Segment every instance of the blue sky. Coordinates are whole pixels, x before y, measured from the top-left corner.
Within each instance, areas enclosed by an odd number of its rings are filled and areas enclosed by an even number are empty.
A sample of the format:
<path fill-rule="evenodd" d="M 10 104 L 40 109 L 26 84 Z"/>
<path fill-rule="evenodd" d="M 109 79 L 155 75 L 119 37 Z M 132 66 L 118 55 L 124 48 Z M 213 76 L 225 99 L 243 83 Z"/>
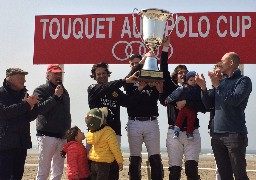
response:
<path fill-rule="evenodd" d="M 113 0 L 106 1 L 100 0 L 96 1 L 74 0 L 70 1 L 64 0 L 32 0 L 11 0 L 13 1 L 2 0 L 0 8 L 0 77 L 2 81 L 5 77 L 5 70 L 10 67 L 19 67 L 29 72 L 26 84 L 30 94 L 39 85 L 45 82 L 46 65 L 33 65 L 34 29 L 35 15 L 63 15 L 98 14 L 122 14 L 131 13 L 134 8 L 140 9 L 155 8 L 165 9 L 174 13 L 185 12 L 254 12 L 256 8 L 256 0 L 214 0 L 216 1 L 208 0 L 161 0 L 155 1 L 151 0 L 145 1 L 131 0 L 127 1 Z M 87 87 L 94 82 L 89 76 L 90 74 L 91 65 L 65 65 L 65 77 L 64 84 L 71 96 L 71 111 L 73 120 L 72 125 L 78 125 L 84 132 L 86 128 L 84 121 L 84 115 L 88 112 L 87 97 Z M 254 106 L 253 102 L 256 102 L 255 91 L 253 88 L 246 111 L 246 117 L 249 134 L 249 145 L 248 149 L 256 150 L 256 133 L 253 129 L 256 127 Z M 206 148 L 210 149 L 210 140 L 207 129 L 209 114 L 199 114 L 201 127 L 200 130 L 202 138 L 202 148 Z M 167 128 L 166 108 L 159 105 L 159 122 L 161 130 L 161 147 L 165 147 L 165 143 Z M 110 65 L 110 70 L 113 72 L 110 79 L 113 80 L 122 78 L 129 72 L 129 65 Z M 122 108 L 121 111 L 122 129 L 123 133 L 122 142 L 122 146 L 128 146 L 128 142 L 124 128 L 127 121 L 127 116 L 126 109 Z M 208 70 L 212 70 L 213 65 L 188 65 L 189 70 L 194 70 L 200 73 L 206 74 Z M 245 75 L 250 76 L 254 85 L 256 82 L 255 71 L 256 65 L 245 65 Z M 35 126 L 35 122 L 31 122 L 31 133 L 33 145 L 36 145 Z M 170 64 L 169 68 L 171 72 L 176 65 Z M 95 62 L 102 61 L 95 56 Z"/>

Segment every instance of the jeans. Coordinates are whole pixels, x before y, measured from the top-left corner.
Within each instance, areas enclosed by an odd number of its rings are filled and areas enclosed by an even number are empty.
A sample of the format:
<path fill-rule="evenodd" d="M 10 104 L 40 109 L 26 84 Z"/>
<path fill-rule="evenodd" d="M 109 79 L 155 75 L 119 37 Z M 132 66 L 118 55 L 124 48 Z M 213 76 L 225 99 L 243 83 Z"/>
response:
<path fill-rule="evenodd" d="M 233 180 L 233 173 L 236 180 L 248 180 L 248 177 L 246 171 L 246 161 L 245 156 L 246 152 L 246 148 L 248 144 L 248 139 L 246 134 L 228 133 L 219 134 L 221 133 L 217 134 L 212 134 L 211 143 L 216 162 L 221 179 L 226 180 Z"/>
<path fill-rule="evenodd" d="M 0 180 L 21 180 L 23 175 L 24 169 L 25 160 L 27 155 L 27 149 L 12 149 L 10 150 L 0 151 Z"/>
<path fill-rule="evenodd" d="M 119 178 L 119 167 L 117 161 L 115 161 L 111 163 L 110 166 L 109 175 L 108 180 L 118 180 Z"/>
<path fill-rule="evenodd" d="M 110 167 L 111 163 L 96 162 L 92 161 L 91 166 L 91 180 L 108 180 L 110 169 Z"/>
<path fill-rule="evenodd" d="M 119 167 L 117 162 L 115 161 L 111 163 L 110 168 L 109 178 L 107 179 L 112 180 L 118 180 L 119 178 Z M 87 143 L 86 142 L 87 157 L 89 157 L 89 152 L 92 147 L 92 145 Z M 121 137 L 120 135 L 116 135 L 116 137 L 119 143 L 120 148 L 121 146 Z M 91 163 L 89 160 L 89 169 L 91 169 Z"/>

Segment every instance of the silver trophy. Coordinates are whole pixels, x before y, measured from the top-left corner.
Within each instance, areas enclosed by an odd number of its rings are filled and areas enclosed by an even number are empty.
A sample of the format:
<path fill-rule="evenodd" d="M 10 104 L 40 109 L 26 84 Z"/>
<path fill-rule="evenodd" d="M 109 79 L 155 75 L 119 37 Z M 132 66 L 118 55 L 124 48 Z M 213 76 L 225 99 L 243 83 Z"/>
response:
<path fill-rule="evenodd" d="M 153 52 L 158 49 L 161 45 L 163 40 L 163 36 L 165 32 L 165 29 L 167 21 L 173 14 L 165 10 L 153 8 L 149 8 L 151 9 L 147 9 L 139 11 L 138 10 L 138 14 L 142 16 L 143 23 L 142 26 L 142 40 L 145 45 L 149 50 Z M 140 72 L 139 80 L 149 82 L 163 81 L 163 72 L 159 71 L 157 64 L 157 58 L 155 57 L 147 57 L 145 61 L 142 69 Z M 137 10 L 135 7 L 134 11 Z M 136 27 L 136 23 L 134 22 L 135 23 L 135 27 Z"/>

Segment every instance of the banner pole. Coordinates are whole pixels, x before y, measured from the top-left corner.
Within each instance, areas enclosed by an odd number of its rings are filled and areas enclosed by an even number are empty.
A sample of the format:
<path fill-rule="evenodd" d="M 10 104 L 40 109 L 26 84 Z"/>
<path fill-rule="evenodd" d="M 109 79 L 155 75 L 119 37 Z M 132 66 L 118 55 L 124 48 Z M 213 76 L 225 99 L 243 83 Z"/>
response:
<path fill-rule="evenodd" d="M 65 72 L 64 69 L 64 64 L 59 64 L 59 65 L 61 68 L 63 72 Z M 66 73 L 63 73 L 62 79 L 62 83 L 64 83 L 64 74 Z"/>

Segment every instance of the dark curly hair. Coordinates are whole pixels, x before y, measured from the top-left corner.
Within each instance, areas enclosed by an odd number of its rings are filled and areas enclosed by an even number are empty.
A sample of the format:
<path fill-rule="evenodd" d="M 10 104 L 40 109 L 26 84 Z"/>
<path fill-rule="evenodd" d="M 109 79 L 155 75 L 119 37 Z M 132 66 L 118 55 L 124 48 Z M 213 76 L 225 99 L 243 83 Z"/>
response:
<path fill-rule="evenodd" d="M 100 68 L 105 68 L 108 75 L 109 75 L 113 72 L 110 72 L 108 68 L 109 68 L 108 63 L 104 62 L 99 62 L 101 63 L 94 64 L 91 70 L 91 74 L 90 77 L 95 79 L 96 75 L 95 72 L 97 68 L 102 67 Z"/>
<path fill-rule="evenodd" d="M 184 65 L 178 65 L 174 70 L 171 76 L 173 83 L 174 81 L 177 85 L 178 81 L 178 71 L 182 69 L 183 70 L 187 70 L 187 67 Z"/>
<path fill-rule="evenodd" d="M 66 132 L 65 138 L 67 139 L 67 142 L 74 141 L 75 141 L 75 138 L 78 134 L 79 128 L 76 126 L 75 126 L 71 128 Z M 63 158 L 67 157 L 66 156 L 66 152 L 65 151 L 61 151 L 60 153 Z"/>
<path fill-rule="evenodd" d="M 76 126 L 75 126 L 71 128 L 67 131 L 65 136 L 67 140 L 67 142 L 74 141 L 75 141 L 75 137 L 78 135 L 79 128 Z"/>
<path fill-rule="evenodd" d="M 134 54 L 131 54 L 129 57 L 129 59 L 130 61 L 134 59 L 134 58 L 138 58 L 138 59 L 142 60 L 142 56 L 138 53 Z"/>

